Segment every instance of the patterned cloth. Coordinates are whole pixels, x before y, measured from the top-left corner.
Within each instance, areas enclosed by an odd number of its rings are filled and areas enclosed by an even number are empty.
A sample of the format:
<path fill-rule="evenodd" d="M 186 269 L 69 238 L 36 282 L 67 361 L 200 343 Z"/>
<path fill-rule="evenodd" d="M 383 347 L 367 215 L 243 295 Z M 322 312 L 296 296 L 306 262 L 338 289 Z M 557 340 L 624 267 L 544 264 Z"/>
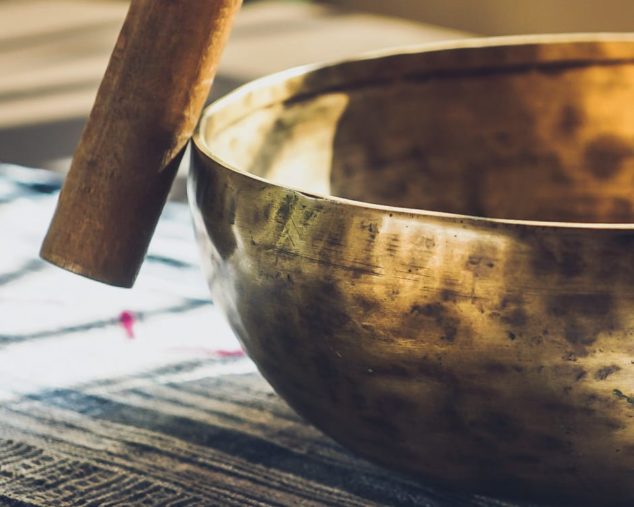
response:
<path fill-rule="evenodd" d="M 184 204 L 168 204 L 134 290 L 115 289 L 66 273 L 37 259 L 37 252 L 53 210 L 59 179 L 50 173 L 0 164 L 0 229 L 4 236 L 0 253 L 0 505 L 19 506 L 195 505 L 244 506 L 256 505 L 289 506 L 337 505 L 348 506 L 392 505 L 413 506 L 510 506 L 504 502 L 434 490 L 356 458 L 296 416 L 257 373 L 210 300 L 201 274 L 188 213 Z"/>

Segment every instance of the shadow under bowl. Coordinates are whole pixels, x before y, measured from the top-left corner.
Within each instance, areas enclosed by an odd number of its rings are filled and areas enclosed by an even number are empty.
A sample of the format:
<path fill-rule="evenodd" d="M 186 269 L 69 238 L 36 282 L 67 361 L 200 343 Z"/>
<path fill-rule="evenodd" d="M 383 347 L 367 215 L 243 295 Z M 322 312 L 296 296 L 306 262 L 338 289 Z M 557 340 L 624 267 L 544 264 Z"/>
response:
<path fill-rule="evenodd" d="M 632 504 L 634 500 L 634 105 L 634 35 L 586 35 L 490 39 L 401 50 L 331 65 L 294 70 L 251 83 L 208 107 L 195 137 L 190 178 L 190 197 L 197 234 L 214 301 L 226 312 L 231 325 L 264 376 L 290 405 L 324 432 L 370 460 L 438 484 L 467 491 L 564 503 Z"/>

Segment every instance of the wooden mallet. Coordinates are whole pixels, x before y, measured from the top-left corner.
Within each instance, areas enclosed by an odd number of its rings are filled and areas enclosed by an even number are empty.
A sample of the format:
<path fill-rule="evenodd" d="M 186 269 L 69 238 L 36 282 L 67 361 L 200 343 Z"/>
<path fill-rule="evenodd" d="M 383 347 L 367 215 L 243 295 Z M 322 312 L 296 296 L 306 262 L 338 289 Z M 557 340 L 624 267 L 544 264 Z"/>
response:
<path fill-rule="evenodd" d="M 116 286 L 131 287 L 142 263 L 187 143 L 193 131 L 209 90 L 234 17 L 240 6 L 241 0 L 132 0 L 129 10 L 63 187 L 55 213 L 40 253 L 43 258 L 65 269 Z"/>

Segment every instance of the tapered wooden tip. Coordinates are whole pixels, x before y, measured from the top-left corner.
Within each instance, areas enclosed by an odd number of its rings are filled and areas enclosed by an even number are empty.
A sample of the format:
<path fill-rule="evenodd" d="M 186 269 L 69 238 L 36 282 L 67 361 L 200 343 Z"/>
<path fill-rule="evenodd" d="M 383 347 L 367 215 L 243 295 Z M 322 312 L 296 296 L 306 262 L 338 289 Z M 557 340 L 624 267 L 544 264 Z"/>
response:
<path fill-rule="evenodd" d="M 241 0 L 171 0 L 167 2 L 152 0 L 133 0 L 63 187 L 53 219 L 40 252 L 42 258 L 68 270 L 108 284 L 124 287 L 132 286 L 142 263 L 177 170 L 186 144 L 192 134 L 209 89 L 234 16 L 240 6 Z"/>

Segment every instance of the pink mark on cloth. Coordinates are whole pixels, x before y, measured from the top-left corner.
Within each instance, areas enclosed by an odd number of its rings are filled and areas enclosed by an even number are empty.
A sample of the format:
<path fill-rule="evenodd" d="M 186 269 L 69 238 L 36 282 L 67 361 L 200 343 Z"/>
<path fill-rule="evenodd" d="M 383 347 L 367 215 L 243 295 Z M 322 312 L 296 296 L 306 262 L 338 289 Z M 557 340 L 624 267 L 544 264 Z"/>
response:
<path fill-rule="evenodd" d="M 241 358 L 246 356 L 246 353 L 241 349 L 216 349 L 204 347 L 176 347 L 172 350 L 182 353 L 192 353 L 203 356 L 210 356 L 218 358 Z"/>
<path fill-rule="evenodd" d="M 221 350 L 216 350 L 214 351 L 214 355 L 224 358 L 236 358 L 245 356 L 245 352 L 241 349 L 231 350 L 227 350 L 219 349 Z"/>
<path fill-rule="evenodd" d="M 129 339 L 135 339 L 134 326 L 136 320 L 134 313 L 130 311 L 122 311 L 119 316 L 119 322 L 125 330 L 126 334 Z"/>

